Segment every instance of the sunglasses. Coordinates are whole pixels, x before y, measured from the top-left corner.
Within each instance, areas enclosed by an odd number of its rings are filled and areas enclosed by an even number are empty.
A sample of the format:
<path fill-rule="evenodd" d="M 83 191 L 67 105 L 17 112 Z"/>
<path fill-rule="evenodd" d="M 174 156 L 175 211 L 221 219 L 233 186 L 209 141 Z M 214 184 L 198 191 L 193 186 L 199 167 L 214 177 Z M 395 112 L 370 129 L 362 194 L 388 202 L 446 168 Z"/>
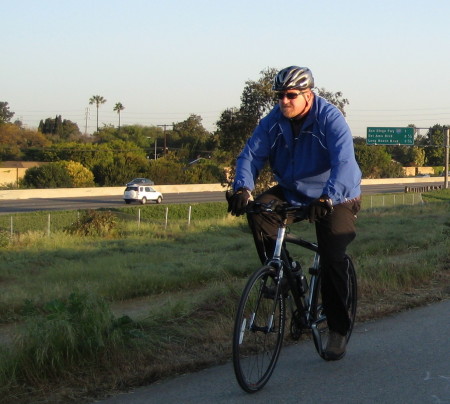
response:
<path fill-rule="evenodd" d="M 277 98 L 281 100 L 285 98 L 285 97 L 290 100 L 296 99 L 301 93 L 288 93 L 281 92 L 277 93 Z"/>

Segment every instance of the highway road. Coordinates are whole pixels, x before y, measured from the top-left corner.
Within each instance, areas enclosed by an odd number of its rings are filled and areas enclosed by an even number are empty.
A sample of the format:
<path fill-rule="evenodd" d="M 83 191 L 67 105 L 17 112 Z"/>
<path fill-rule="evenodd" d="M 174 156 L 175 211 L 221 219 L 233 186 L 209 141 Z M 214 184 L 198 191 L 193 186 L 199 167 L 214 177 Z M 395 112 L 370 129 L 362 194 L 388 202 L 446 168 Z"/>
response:
<path fill-rule="evenodd" d="M 356 325 L 346 355 L 342 361 L 326 362 L 319 358 L 310 340 L 282 349 L 279 361 L 271 379 L 262 391 L 255 394 L 243 393 L 235 380 L 231 362 L 202 371 L 177 377 L 104 400 L 99 404 L 194 404 L 203 403 L 226 404 L 250 404 L 258 403 L 299 404 L 450 404 L 450 324 L 448 316 L 450 309 L 450 300 L 405 312 L 373 322 Z"/>
<path fill-rule="evenodd" d="M 36 211 L 69 210 L 75 210 L 122 207 L 134 205 L 126 205 L 121 196 L 111 196 L 79 197 L 65 198 L 33 198 L 27 199 L 5 200 L 0 201 L 0 214 L 6 214 Z M 164 195 L 163 204 L 184 203 L 207 202 L 224 201 L 224 192 L 195 192 L 193 193 L 169 193 Z M 155 204 L 152 202 L 148 202 L 149 205 Z"/>
<path fill-rule="evenodd" d="M 62 194 L 61 198 L 33 198 L 27 199 L 5 200 L 0 200 L 0 214 L 6 214 L 37 211 L 68 210 L 76 210 L 106 208 L 111 208 L 125 206 L 123 199 L 118 195 L 111 196 L 79 197 L 65 198 Z M 210 202 L 224 201 L 224 192 L 193 192 L 191 193 L 170 193 L 164 194 L 164 204 L 183 203 Z M 362 192 L 365 194 L 390 193 L 400 193 L 404 192 L 406 184 L 400 183 L 396 184 L 362 185 Z M 441 185 L 436 183 L 423 183 L 419 184 L 408 184 L 408 186 L 414 186 Z"/>

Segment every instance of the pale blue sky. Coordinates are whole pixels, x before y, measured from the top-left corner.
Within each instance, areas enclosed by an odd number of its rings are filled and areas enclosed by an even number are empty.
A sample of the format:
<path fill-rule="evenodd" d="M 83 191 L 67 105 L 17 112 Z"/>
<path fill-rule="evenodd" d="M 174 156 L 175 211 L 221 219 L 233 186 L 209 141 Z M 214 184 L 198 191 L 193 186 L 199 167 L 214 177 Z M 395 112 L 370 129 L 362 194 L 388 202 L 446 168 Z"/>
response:
<path fill-rule="evenodd" d="M 347 0 L 295 1 L 285 2 L 261 0 L 157 0 L 76 0 L 0 0 L 1 22 L 0 101 L 8 101 L 11 111 L 29 127 L 37 127 L 39 120 L 59 114 L 77 123 L 83 132 L 85 127 L 85 110 L 90 106 L 89 133 L 95 129 L 95 107 L 87 104 L 92 95 L 102 95 L 108 100 L 100 109 L 99 122 L 117 125 L 118 118 L 112 107 L 119 101 L 127 108 L 122 112 L 122 124 L 160 125 L 183 121 L 192 113 L 202 116 L 204 127 L 213 131 L 222 110 L 240 105 L 240 97 L 246 81 L 258 79 L 260 71 L 268 67 L 281 68 L 294 64 L 309 67 L 313 72 L 317 86 L 334 92 L 339 91 L 351 102 L 347 109 L 347 119 L 355 136 L 365 136 L 367 126 L 406 126 L 409 122 L 421 127 L 450 123 L 450 2 L 446 0 Z"/>

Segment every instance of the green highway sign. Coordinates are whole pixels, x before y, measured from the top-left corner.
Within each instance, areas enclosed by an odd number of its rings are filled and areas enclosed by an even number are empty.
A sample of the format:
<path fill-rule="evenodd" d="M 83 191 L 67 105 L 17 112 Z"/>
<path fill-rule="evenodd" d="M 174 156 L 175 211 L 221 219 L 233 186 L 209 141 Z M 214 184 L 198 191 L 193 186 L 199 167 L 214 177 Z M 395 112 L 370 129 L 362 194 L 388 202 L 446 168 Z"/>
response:
<path fill-rule="evenodd" d="M 409 127 L 367 127 L 367 144 L 388 145 L 414 145 L 414 134 L 415 128 Z"/>

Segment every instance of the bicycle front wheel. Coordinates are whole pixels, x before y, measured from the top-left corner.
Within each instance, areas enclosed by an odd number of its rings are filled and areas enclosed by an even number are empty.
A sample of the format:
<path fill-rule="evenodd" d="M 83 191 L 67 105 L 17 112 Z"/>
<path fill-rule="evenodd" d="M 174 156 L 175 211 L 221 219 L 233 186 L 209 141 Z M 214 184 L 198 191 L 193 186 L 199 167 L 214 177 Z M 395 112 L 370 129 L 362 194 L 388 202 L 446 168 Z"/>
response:
<path fill-rule="evenodd" d="M 233 336 L 233 362 L 235 374 L 239 384 L 244 391 L 251 393 L 262 389 L 269 379 L 273 372 L 281 349 L 285 325 L 285 300 L 281 291 L 277 286 L 276 270 L 269 266 L 264 266 L 256 271 L 249 279 L 243 291 L 236 315 Z"/>

